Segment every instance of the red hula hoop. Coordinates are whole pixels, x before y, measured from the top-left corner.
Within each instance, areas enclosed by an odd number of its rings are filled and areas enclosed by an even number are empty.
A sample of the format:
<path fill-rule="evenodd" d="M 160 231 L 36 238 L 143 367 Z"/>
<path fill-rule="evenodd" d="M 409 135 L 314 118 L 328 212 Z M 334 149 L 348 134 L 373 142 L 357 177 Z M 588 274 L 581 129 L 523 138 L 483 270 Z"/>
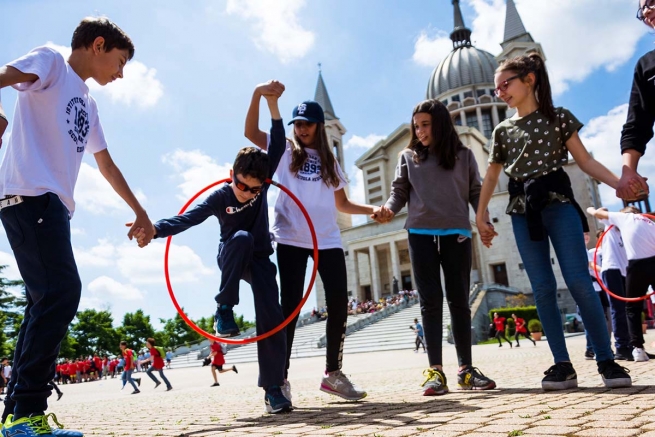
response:
<path fill-rule="evenodd" d="M 170 297 L 177 311 L 184 321 L 195 331 L 206 338 L 221 342 L 228 344 L 237 344 L 241 345 L 262 340 L 271 336 L 283 329 L 287 325 L 297 316 L 307 300 L 313 287 L 317 271 L 319 251 L 315 230 L 313 224 L 309 215 L 299 199 L 284 186 L 270 179 L 266 179 L 266 183 L 276 186 L 292 198 L 298 206 L 303 214 L 309 227 L 312 236 L 314 265 L 308 287 L 302 299 L 296 309 L 277 327 L 269 331 L 251 338 L 237 339 L 233 339 L 220 337 L 210 334 L 197 326 L 184 312 L 178 302 L 172 289 L 169 272 L 169 252 L 172 239 L 172 236 L 168 236 L 165 248 L 164 268 L 166 283 Z M 194 195 L 182 208 L 178 214 L 183 214 L 190 205 L 200 196 L 208 190 L 215 186 L 226 182 L 228 183 L 232 182 L 230 178 L 226 178 L 213 183 L 207 186 Z"/>
<path fill-rule="evenodd" d="M 602 280 L 599 274 L 598 270 L 594 269 L 595 276 L 599 284 L 604 291 L 614 298 L 622 301 L 629 302 L 636 302 L 648 299 L 651 295 L 655 294 L 655 291 L 652 292 L 640 297 L 630 298 L 616 295 L 608 289 Z M 611 230 L 615 225 L 610 225 L 601 235 L 597 242 L 596 247 L 594 253 L 593 261 L 595 266 L 597 262 L 598 251 L 602 244 L 602 241 L 609 230 Z M 655 219 L 655 216 L 648 214 L 640 214 L 647 217 L 650 219 Z"/>

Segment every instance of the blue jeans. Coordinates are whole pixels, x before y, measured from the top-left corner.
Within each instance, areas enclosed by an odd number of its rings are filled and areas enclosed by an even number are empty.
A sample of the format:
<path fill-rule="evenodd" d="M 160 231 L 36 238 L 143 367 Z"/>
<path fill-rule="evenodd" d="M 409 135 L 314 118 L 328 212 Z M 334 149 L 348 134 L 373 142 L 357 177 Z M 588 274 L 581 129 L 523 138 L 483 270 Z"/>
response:
<path fill-rule="evenodd" d="M 594 289 L 588 270 L 588 261 L 580 217 L 572 204 L 555 202 L 546 207 L 541 213 L 545 237 L 543 241 L 531 241 L 529 234 L 525 215 L 511 215 L 512 223 L 517 246 L 530 281 L 533 291 L 538 313 L 555 362 L 570 361 L 562 328 L 562 322 L 557 302 L 557 284 L 551 262 L 550 243 L 552 243 L 566 284 L 579 309 L 584 324 L 589 333 L 590 340 L 598 362 L 614 359 L 611 349 L 602 305 Z"/>
<path fill-rule="evenodd" d="M 171 385 L 167 378 L 166 378 L 164 374 L 163 369 L 155 369 L 154 366 L 150 366 L 148 370 L 146 372 L 149 377 L 157 384 L 159 383 L 159 380 L 153 375 L 153 371 L 157 370 L 159 372 L 159 376 L 160 376 L 166 385 L 167 388 L 171 388 Z"/>
<path fill-rule="evenodd" d="M 4 416 L 13 412 L 16 418 L 47 410 L 47 399 L 52 389 L 50 383 L 55 373 L 55 362 L 59 352 L 60 345 L 77 310 L 81 294 L 81 282 L 74 258 L 70 237 L 69 213 L 57 194 L 48 193 L 32 197 L 24 196 L 24 203 L 1 209 L 0 217 L 25 285 L 27 302 L 14 353 L 14 367 L 7 391 Z"/>
<path fill-rule="evenodd" d="M 139 391 L 136 384 L 132 377 L 133 370 L 124 370 L 121 378 L 123 382 L 123 386 L 125 386 L 125 383 L 128 382 L 131 384 L 135 391 Z"/>

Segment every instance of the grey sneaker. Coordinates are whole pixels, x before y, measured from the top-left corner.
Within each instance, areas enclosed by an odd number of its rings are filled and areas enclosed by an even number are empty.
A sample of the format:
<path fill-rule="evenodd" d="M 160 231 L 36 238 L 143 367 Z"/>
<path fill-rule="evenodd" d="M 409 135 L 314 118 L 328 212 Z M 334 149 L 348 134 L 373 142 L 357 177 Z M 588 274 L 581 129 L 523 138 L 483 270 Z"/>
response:
<path fill-rule="evenodd" d="M 361 390 L 354 386 L 347 376 L 343 374 L 340 370 L 324 374 L 321 384 L 320 390 L 329 394 L 335 395 L 351 401 L 356 401 L 365 398 L 367 395 L 366 391 Z"/>
<path fill-rule="evenodd" d="M 282 393 L 286 399 L 290 401 L 292 400 L 291 389 L 289 381 L 285 379 L 283 384 L 281 388 Z"/>
<path fill-rule="evenodd" d="M 444 395 L 449 391 L 445 374 L 441 371 L 433 368 L 429 368 L 423 371 L 423 375 L 427 378 L 422 385 L 424 388 L 423 396 L 429 396 Z"/>

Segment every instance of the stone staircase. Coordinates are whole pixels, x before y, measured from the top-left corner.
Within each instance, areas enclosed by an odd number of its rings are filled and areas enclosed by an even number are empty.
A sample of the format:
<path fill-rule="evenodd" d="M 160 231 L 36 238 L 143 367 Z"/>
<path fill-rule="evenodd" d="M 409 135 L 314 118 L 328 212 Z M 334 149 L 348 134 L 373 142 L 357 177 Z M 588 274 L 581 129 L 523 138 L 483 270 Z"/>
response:
<path fill-rule="evenodd" d="M 378 313 L 348 316 L 348 331 L 344 346 L 344 354 L 386 350 L 413 349 L 415 334 L 408 327 L 413 324 L 414 317 L 420 319 L 420 307 L 417 303 L 406 308 L 394 309 L 386 314 Z M 325 352 L 324 341 L 326 322 L 321 321 L 297 327 L 291 359 L 319 356 L 323 356 Z M 226 362 L 231 364 L 257 361 L 257 353 L 256 344 L 251 343 L 240 347 L 230 348 L 226 357 Z M 202 359 L 197 356 L 207 356 L 208 352 L 205 346 L 185 354 L 176 356 L 172 361 L 172 367 L 179 367 L 202 366 Z M 445 304 L 443 320 L 443 340 L 447 338 L 447 327 L 450 322 L 450 314 Z"/>

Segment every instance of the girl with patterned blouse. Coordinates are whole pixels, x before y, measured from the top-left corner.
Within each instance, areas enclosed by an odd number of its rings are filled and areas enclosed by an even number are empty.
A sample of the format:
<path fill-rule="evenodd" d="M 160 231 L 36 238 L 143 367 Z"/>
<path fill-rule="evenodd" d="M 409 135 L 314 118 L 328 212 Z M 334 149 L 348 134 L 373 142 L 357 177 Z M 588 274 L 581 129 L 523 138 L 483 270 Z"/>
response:
<path fill-rule="evenodd" d="M 574 198 L 570 180 L 562 168 L 567 164 L 569 151 L 582 171 L 616 189 L 618 178 L 589 154 L 578 136 L 578 130 L 583 126 L 569 110 L 553 105 L 549 80 L 543 58 L 536 52 L 506 60 L 500 65 L 495 74 L 496 95 L 517 111 L 515 115 L 499 124 L 494 130 L 489 156 L 489 166 L 483 182 L 476 219 L 482 241 L 488 248 L 496 233 L 483 215 L 497 184 L 499 174 L 503 169 L 510 178 L 509 188 L 510 200 L 506 213 L 510 214 L 516 243 L 532 287 L 538 312 L 555 364 L 546 371 L 542 383 L 543 390 L 558 390 L 577 387 L 577 375 L 570 361 L 562 329 L 561 318 L 557 302 L 557 284 L 551 263 L 550 244 L 554 247 L 566 284 L 578 306 L 584 323 L 589 331 L 599 370 L 606 387 L 631 387 L 631 379 L 624 368 L 615 363 L 600 301 L 595 292 L 587 270 L 587 257 L 583 231 L 588 231 L 586 217 Z"/>

